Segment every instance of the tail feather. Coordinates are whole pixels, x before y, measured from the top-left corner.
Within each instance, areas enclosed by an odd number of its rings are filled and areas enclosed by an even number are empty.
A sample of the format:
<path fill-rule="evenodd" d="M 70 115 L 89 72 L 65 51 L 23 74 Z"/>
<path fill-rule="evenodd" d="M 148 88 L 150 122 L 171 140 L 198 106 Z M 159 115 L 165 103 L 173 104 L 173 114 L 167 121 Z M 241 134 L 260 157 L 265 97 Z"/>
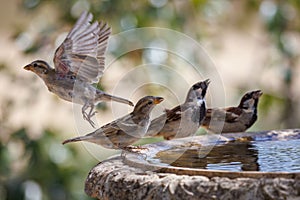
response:
<path fill-rule="evenodd" d="M 102 92 L 100 93 L 99 91 L 97 94 L 96 100 L 99 101 L 115 101 L 121 103 L 127 104 L 131 106 L 134 106 L 134 104 L 130 101 L 126 99 L 119 97 L 115 96 Z"/>
<path fill-rule="evenodd" d="M 78 136 L 80 137 L 76 137 L 74 138 L 68 139 L 62 142 L 63 145 L 68 143 L 82 141 L 90 139 L 90 137 L 88 136 Z"/>

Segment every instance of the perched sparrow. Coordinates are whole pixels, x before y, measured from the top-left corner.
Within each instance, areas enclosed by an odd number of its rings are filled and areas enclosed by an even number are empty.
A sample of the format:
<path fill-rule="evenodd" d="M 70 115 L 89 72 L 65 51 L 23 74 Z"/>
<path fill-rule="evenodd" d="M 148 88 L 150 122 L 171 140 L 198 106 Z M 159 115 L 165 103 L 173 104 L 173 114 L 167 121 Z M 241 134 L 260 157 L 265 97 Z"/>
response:
<path fill-rule="evenodd" d="M 203 121 L 202 126 L 213 132 L 229 133 L 230 132 L 244 132 L 254 124 L 257 119 L 257 107 L 259 99 L 262 94 L 261 90 L 255 90 L 257 91 L 252 91 L 245 94 L 242 98 L 239 105 L 236 107 L 221 108 L 217 108 L 207 109 L 206 116 Z"/>
<path fill-rule="evenodd" d="M 150 122 L 150 113 L 155 105 L 159 104 L 163 99 L 162 97 L 146 96 L 138 101 L 134 108 L 133 112 L 110 123 L 103 126 L 95 131 L 84 136 L 80 136 L 75 138 L 69 139 L 64 141 L 63 144 L 80 141 L 86 141 L 94 143 L 102 146 L 106 148 L 115 149 L 124 149 L 135 142 L 142 138 L 145 134 L 149 126 Z"/>
<path fill-rule="evenodd" d="M 166 110 L 166 113 L 151 121 L 151 124 L 147 132 L 147 136 L 162 136 L 168 140 L 173 139 L 174 137 L 178 138 L 187 137 L 193 135 L 198 129 L 204 117 L 206 112 L 206 108 L 205 97 L 208 86 L 210 82 L 208 78 L 207 80 L 200 82 L 193 85 L 188 92 L 185 102 L 181 105 L 177 106 L 170 110 Z"/>
<path fill-rule="evenodd" d="M 94 87 L 91 83 L 97 83 L 102 75 L 105 65 L 104 61 L 105 59 L 104 55 L 107 47 L 108 38 L 111 33 L 110 27 L 104 22 L 97 22 L 91 23 L 93 17 L 91 13 L 84 12 L 80 17 L 61 45 L 57 49 L 54 56 L 54 62 L 55 68 L 50 67 L 45 61 L 37 60 L 25 66 L 24 69 L 31 71 L 38 75 L 45 83 L 49 91 L 54 93 L 64 100 L 76 103 L 83 105 L 82 110 L 83 118 L 89 122 L 94 128 L 94 123 L 90 118 L 96 113 L 93 112 L 95 104 L 101 101 L 115 101 L 133 106 L 132 102 L 128 100 L 108 94 Z M 87 113 L 88 107 L 90 109 Z"/>

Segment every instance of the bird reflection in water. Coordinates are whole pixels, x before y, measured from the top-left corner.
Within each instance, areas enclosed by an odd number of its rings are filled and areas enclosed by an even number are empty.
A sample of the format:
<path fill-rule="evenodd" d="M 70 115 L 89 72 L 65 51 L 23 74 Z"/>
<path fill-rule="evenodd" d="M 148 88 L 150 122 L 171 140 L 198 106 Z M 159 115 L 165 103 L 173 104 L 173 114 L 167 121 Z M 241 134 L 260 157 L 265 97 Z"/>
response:
<path fill-rule="evenodd" d="M 258 162 L 258 152 L 251 142 L 243 142 L 235 141 L 237 142 L 227 143 L 228 144 L 214 146 L 209 153 L 200 150 L 204 147 L 197 148 L 181 149 L 176 148 L 164 151 L 158 153 L 154 159 L 159 159 L 161 163 L 166 163 L 172 166 L 177 167 L 185 167 L 203 169 L 216 170 L 239 171 L 258 171 L 260 170 Z M 204 155 L 200 155 L 203 153 Z"/>

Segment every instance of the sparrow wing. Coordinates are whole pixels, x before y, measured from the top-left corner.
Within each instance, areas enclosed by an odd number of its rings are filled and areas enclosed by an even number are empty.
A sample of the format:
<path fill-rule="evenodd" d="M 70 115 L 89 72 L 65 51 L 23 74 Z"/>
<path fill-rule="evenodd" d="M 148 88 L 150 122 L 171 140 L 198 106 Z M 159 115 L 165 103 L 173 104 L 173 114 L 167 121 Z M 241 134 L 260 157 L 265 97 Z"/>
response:
<path fill-rule="evenodd" d="M 181 107 L 179 106 L 174 107 L 176 108 L 170 109 L 165 109 L 165 113 L 156 118 L 152 120 L 149 127 L 147 131 L 147 135 L 150 136 L 155 136 L 160 132 L 164 132 L 162 133 L 169 132 L 171 129 L 172 131 L 174 127 L 170 127 L 169 124 L 174 121 L 174 122 L 178 121 L 178 125 L 179 124 L 181 117 Z M 160 135 L 161 134 L 157 135 L 160 136 Z"/>
<path fill-rule="evenodd" d="M 101 128 L 105 134 L 105 135 L 109 136 L 111 132 L 118 131 L 123 131 L 127 134 L 131 134 L 132 132 L 136 131 L 136 130 L 138 126 L 132 119 L 132 115 L 130 114 L 129 114 L 110 123 L 101 127 Z"/>
<path fill-rule="evenodd" d="M 100 128 L 105 136 L 108 136 L 116 132 L 117 131 L 121 130 L 120 129 L 115 122 L 113 122 L 108 124 L 107 124 L 103 126 Z"/>
<path fill-rule="evenodd" d="M 104 126 L 92 133 L 86 136 L 86 138 L 90 138 L 88 141 L 101 145 L 106 148 L 110 148 L 114 149 L 118 147 L 119 141 L 118 137 L 119 137 L 121 130 L 113 123 L 111 123 Z"/>
<path fill-rule="evenodd" d="M 104 55 L 107 48 L 108 39 L 111 32 L 111 28 L 104 22 L 95 22 L 91 24 L 93 17 L 91 13 L 83 12 L 72 29 L 69 33 L 64 41 L 58 48 L 55 53 L 54 57 L 54 61 L 55 67 L 58 73 L 65 75 L 69 73 L 73 73 L 79 78 L 89 83 L 98 82 L 100 77 L 102 76 L 105 65 L 105 59 Z"/>
<path fill-rule="evenodd" d="M 165 111 L 167 116 L 167 122 L 174 121 L 180 121 L 181 117 L 181 106 L 179 106 L 181 105 L 177 106 L 170 110 L 166 109 Z"/>
<path fill-rule="evenodd" d="M 230 107 L 225 110 L 226 112 L 226 122 L 235 122 L 237 119 L 242 113 L 242 109 L 235 107 Z"/>
<path fill-rule="evenodd" d="M 182 114 L 183 114 L 182 109 L 184 110 L 183 106 L 182 105 L 178 105 L 172 109 L 167 109 L 166 108 L 165 113 L 151 121 L 151 123 L 147 132 L 148 137 L 149 136 L 164 136 L 165 139 L 172 138 L 176 135 L 177 132 L 181 122 Z"/>
<path fill-rule="evenodd" d="M 234 122 L 239 116 L 239 110 L 234 107 L 230 107 L 230 108 L 223 109 L 215 108 L 212 109 L 210 108 L 206 110 L 205 121 L 204 119 L 205 123 L 206 123 L 212 120 L 215 121 L 219 121 Z"/>

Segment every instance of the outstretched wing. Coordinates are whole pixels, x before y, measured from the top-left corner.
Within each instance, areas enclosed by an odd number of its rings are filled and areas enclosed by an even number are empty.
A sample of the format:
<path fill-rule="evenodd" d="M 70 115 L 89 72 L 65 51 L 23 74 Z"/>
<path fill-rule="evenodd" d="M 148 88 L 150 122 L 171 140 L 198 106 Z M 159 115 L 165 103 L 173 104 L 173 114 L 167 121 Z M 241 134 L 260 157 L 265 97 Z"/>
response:
<path fill-rule="evenodd" d="M 71 72 L 75 74 L 79 78 L 85 81 L 90 83 L 94 82 L 98 82 L 100 77 L 102 76 L 105 65 L 105 59 L 104 55 L 107 48 L 108 39 L 111 32 L 111 28 L 104 22 L 97 22 L 91 23 L 93 17 L 91 13 L 83 12 L 71 31 L 69 33 L 64 41 L 58 48 L 55 53 L 54 60 L 55 67 L 58 73 L 65 75 Z"/>

